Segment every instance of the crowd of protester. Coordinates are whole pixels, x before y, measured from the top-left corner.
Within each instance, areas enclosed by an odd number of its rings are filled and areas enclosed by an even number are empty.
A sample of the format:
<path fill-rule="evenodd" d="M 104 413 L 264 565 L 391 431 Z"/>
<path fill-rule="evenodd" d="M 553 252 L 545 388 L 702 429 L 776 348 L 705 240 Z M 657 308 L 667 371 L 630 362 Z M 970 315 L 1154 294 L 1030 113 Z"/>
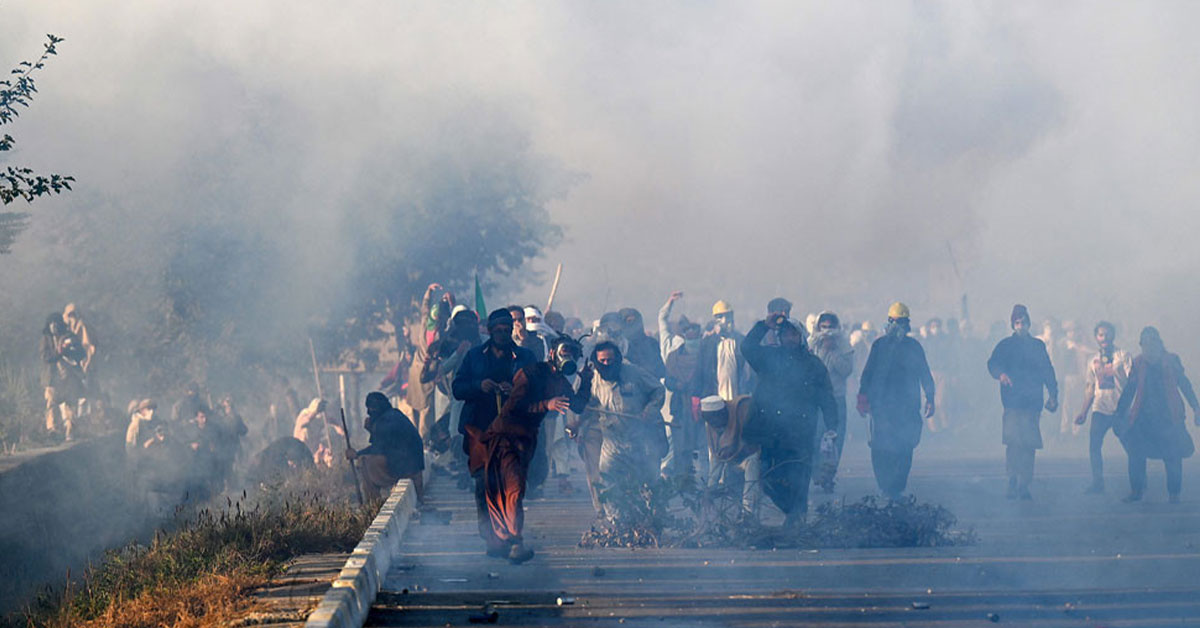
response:
<path fill-rule="evenodd" d="M 480 532 L 489 554 L 521 561 L 532 555 L 521 537 L 525 494 L 537 494 L 548 477 L 569 475 L 574 455 L 581 461 L 598 521 L 620 524 L 628 499 L 659 478 L 692 473 L 706 489 L 706 500 L 720 496 L 740 502 L 742 519 L 760 521 L 765 496 L 791 527 L 806 520 L 810 486 L 832 494 L 845 443 L 859 441 L 868 447 L 879 492 L 895 500 L 905 495 L 914 452 L 923 438 L 946 442 L 990 436 L 1005 446 L 1009 499 L 1030 499 L 1036 451 L 1043 448 L 1042 413 L 1048 413 L 1050 438 L 1066 445 L 1087 440 L 1094 478 L 1086 491 L 1103 492 L 1102 444 L 1107 431 L 1115 432 L 1128 453 L 1131 502 L 1143 498 L 1147 457 L 1165 461 L 1170 502 L 1179 501 L 1181 460 L 1192 453 L 1191 438 L 1185 426 L 1184 402 L 1197 409 L 1197 401 L 1177 356 L 1166 351 L 1155 327 L 1142 329 L 1137 358 L 1115 348 L 1116 326 L 1100 321 L 1088 339 L 1077 323 L 1048 321 L 1036 329 L 1025 306 L 1014 306 L 1009 324 L 999 323 L 980 335 L 965 321 L 932 317 L 915 326 L 908 306 L 893 303 L 880 330 L 870 320 L 845 324 L 834 311 L 821 311 L 798 320 L 788 299 L 773 298 L 743 335 L 730 302 L 717 301 L 704 321 L 672 316 L 683 293 L 672 293 L 658 312 L 656 328 L 648 335 L 642 313 L 630 307 L 604 313 L 590 324 L 533 306 L 508 306 L 485 315 L 458 304 L 435 283 L 424 294 L 421 313 L 407 337 L 412 344 L 407 384 L 395 377 L 388 383 L 402 392 L 435 467 L 463 467 L 464 487 L 474 484 Z M 862 418 L 846 416 L 849 398 Z"/>
<path fill-rule="evenodd" d="M 1139 353 L 1117 348 L 1117 327 L 1103 320 L 1087 331 L 1076 322 L 1047 320 L 1035 327 L 1025 305 L 1014 306 L 1008 326 L 999 322 L 982 335 L 965 320 L 931 317 L 917 326 L 904 303 L 892 304 L 878 329 L 871 320 L 846 322 L 833 310 L 799 316 L 786 298 L 771 299 L 742 334 L 733 305 L 718 300 L 703 321 L 674 315 L 683 292 L 670 293 L 650 330 L 635 307 L 606 312 L 591 322 L 530 306 L 510 306 L 485 313 L 460 304 L 436 283 L 423 294 L 418 314 L 397 335 L 401 359 L 366 401 L 369 448 L 356 450 L 319 395 L 302 406 L 298 392 L 282 377 L 262 421 L 255 422 L 262 449 L 250 460 L 243 459 L 248 427 L 228 395 L 216 402 L 195 384 L 163 414 L 153 398 L 132 399 L 126 411 L 125 437 L 128 465 L 147 491 L 165 503 L 204 498 L 231 487 L 236 466 L 250 483 L 313 467 L 339 467 L 343 457 L 356 463 L 364 494 L 376 499 L 400 478 L 412 478 L 422 499 L 421 478 L 427 464 L 455 475 L 475 492 L 480 532 L 490 554 L 521 562 L 533 555 L 521 538 L 524 496 L 539 494 L 548 479 L 563 481 L 582 469 L 598 521 L 619 526 L 628 500 L 657 479 L 691 475 L 705 488 L 705 498 L 737 501 L 743 520 L 760 521 L 764 503 L 771 503 L 793 527 L 807 517 L 810 488 L 835 492 L 840 458 L 848 442 L 866 444 L 880 493 L 895 500 L 905 494 L 914 452 L 923 439 L 946 442 L 996 437 L 1005 447 L 1009 499 L 1031 499 L 1036 451 L 1043 448 L 1043 412 L 1053 443 L 1087 442 L 1092 474 L 1089 493 L 1104 492 L 1103 442 L 1111 430 L 1127 451 L 1131 502 L 1144 496 L 1147 458 L 1164 460 L 1170 501 L 1177 502 L 1182 486 L 1181 461 L 1193 452 L 1183 405 L 1199 406 L 1178 356 L 1167 351 L 1155 327 L 1138 334 Z M 97 385 L 94 337 L 74 305 L 48 317 L 41 344 L 47 431 L 72 440 L 79 426 L 121 423 Z"/>

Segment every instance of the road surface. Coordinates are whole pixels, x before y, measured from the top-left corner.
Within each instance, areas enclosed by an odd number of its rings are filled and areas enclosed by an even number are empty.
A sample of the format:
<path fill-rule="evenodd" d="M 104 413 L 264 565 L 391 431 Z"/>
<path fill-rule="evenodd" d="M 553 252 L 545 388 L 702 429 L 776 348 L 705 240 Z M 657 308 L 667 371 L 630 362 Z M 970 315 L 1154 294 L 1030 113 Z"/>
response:
<path fill-rule="evenodd" d="M 576 544 L 594 516 L 581 480 L 574 480 L 574 493 L 564 493 L 551 481 L 545 498 L 527 503 L 527 536 L 539 555 L 521 567 L 485 556 L 476 532 L 471 497 L 444 478 L 436 478 L 431 491 L 433 506 L 454 513 L 449 525 L 413 524 L 367 626 L 459 626 L 488 607 L 498 612 L 498 625 L 547 626 L 979 626 L 1200 626 L 1200 462 L 1186 460 L 1183 504 L 1167 504 L 1161 463 L 1151 460 L 1149 489 L 1144 502 L 1129 505 L 1119 500 L 1127 493 L 1123 454 L 1108 451 L 1108 494 L 1086 496 L 1087 460 L 1079 458 L 1039 459 L 1033 503 L 1005 500 L 999 447 L 978 459 L 918 451 L 910 489 L 920 500 L 942 504 L 958 515 L 961 527 L 974 527 L 981 541 L 970 547 L 836 550 L 580 549 Z M 875 490 L 865 452 L 848 450 L 835 499 L 855 500 Z"/>

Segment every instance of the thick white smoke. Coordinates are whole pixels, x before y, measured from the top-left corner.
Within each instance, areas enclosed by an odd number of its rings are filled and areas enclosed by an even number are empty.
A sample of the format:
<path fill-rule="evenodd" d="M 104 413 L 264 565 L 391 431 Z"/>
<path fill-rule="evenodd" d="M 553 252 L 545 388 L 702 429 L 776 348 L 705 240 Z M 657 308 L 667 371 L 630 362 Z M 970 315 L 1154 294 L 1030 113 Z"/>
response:
<path fill-rule="evenodd" d="M 699 315 L 717 297 L 729 298 L 748 319 L 779 293 L 806 311 L 831 307 L 878 319 L 890 299 L 910 300 L 917 316 L 952 313 L 962 292 L 970 293 L 976 326 L 1005 318 L 1012 301 L 1028 302 L 1034 315 L 1162 323 L 1168 343 L 1180 344 L 1196 300 L 1178 292 L 1198 261 L 1189 209 L 1199 198 L 1197 120 L 1200 46 L 1189 29 L 1200 8 L 1180 3 L 716 3 L 390 3 L 90 2 L 8 2 L 0 8 L 0 58 L 16 61 L 36 50 L 45 31 L 68 38 L 43 75 L 38 103 L 15 127 L 24 163 L 77 175 L 78 193 L 38 204 L 34 228 L 7 260 L 4 283 L 41 307 L 69 296 L 25 285 L 64 251 L 46 247 L 42 223 L 107 207 L 122 220 L 113 246 L 155 257 L 155 225 L 178 222 L 170 212 L 204 207 L 251 224 L 276 224 L 297 276 L 280 280 L 309 296 L 341 277 L 335 251 L 355 241 L 333 226 L 359 171 L 379 153 L 397 145 L 415 154 L 446 140 L 442 110 L 484 104 L 507 112 L 526 128 L 534 148 L 586 176 L 553 211 L 568 233 L 563 245 L 532 266 L 543 273 L 561 259 L 567 268 L 558 301 L 569 312 L 594 317 L 602 306 L 635 305 L 648 312 L 673 288 L 689 290 L 688 312 Z M 544 285 L 494 300 L 542 301 Z M 129 268 L 112 268 L 98 276 L 115 282 Z"/>

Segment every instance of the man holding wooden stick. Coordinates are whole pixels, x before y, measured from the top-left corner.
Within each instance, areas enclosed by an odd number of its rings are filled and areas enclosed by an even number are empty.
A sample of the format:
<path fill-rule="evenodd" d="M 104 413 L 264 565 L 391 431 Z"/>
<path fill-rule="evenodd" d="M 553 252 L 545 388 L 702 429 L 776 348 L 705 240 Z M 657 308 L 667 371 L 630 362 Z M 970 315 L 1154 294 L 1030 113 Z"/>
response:
<path fill-rule="evenodd" d="M 419 504 L 424 502 L 423 471 L 425 467 L 422 440 L 417 430 L 407 416 L 391 405 L 386 396 L 379 392 L 372 392 L 367 395 L 365 402 L 367 413 L 364 427 L 370 434 L 370 446 L 360 451 L 347 447 L 346 456 L 349 461 L 359 460 L 361 464 L 363 489 L 368 501 L 378 500 L 401 479 L 410 479 L 413 483 Z"/>

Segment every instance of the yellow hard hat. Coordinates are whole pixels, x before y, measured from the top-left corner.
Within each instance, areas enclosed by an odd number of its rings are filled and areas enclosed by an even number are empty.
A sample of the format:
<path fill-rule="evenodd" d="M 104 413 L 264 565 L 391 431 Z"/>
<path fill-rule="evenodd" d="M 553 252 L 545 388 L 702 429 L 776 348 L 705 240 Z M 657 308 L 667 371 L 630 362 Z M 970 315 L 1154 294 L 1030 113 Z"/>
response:
<path fill-rule="evenodd" d="M 891 305 L 888 311 L 888 317 L 892 319 L 906 318 L 910 318 L 910 310 L 905 304 L 897 301 Z"/>
<path fill-rule="evenodd" d="M 712 314 L 714 317 L 720 315 L 733 312 L 732 306 L 723 300 L 719 300 L 712 306 Z"/>

